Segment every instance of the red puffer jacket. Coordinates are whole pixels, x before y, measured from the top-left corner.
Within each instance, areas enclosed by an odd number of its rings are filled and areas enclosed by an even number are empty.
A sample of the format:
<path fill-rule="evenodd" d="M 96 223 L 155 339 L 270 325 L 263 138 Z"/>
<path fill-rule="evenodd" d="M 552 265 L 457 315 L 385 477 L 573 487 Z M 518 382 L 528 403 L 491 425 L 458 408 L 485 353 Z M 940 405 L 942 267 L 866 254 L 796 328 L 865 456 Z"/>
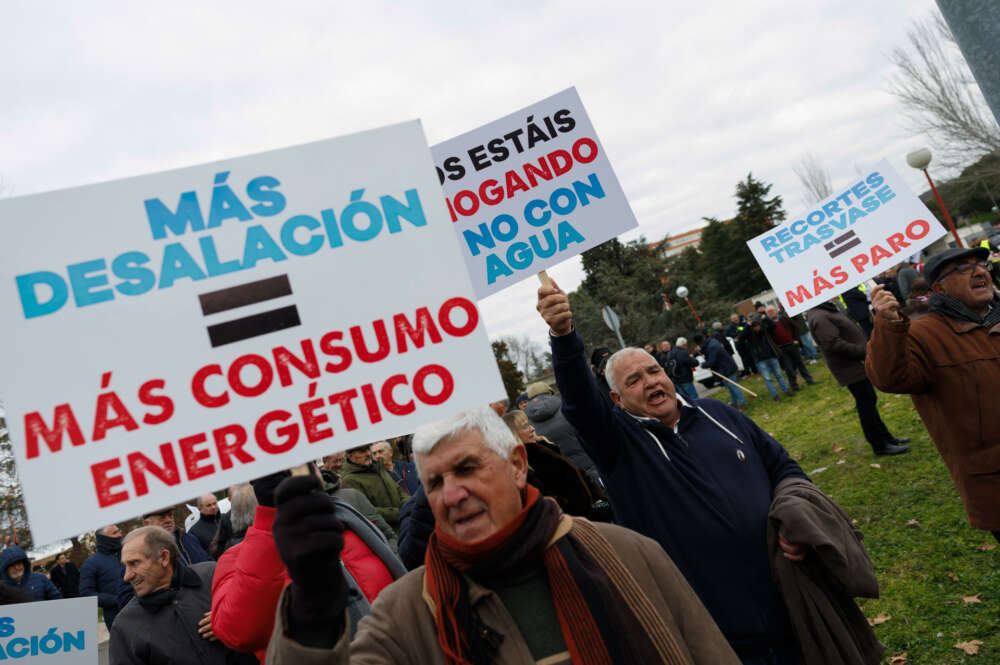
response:
<path fill-rule="evenodd" d="M 226 551 L 217 563 L 212 585 L 212 629 L 221 642 L 232 649 L 243 652 L 253 652 L 261 663 L 265 663 L 265 654 L 273 628 L 275 613 L 281 591 L 290 580 L 276 548 L 272 534 L 272 527 L 276 512 L 274 508 L 257 506 L 253 524 L 247 531 L 244 541 Z M 370 603 L 382 589 L 394 581 L 393 572 L 356 533 L 345 527 L 342 561 Z"/>

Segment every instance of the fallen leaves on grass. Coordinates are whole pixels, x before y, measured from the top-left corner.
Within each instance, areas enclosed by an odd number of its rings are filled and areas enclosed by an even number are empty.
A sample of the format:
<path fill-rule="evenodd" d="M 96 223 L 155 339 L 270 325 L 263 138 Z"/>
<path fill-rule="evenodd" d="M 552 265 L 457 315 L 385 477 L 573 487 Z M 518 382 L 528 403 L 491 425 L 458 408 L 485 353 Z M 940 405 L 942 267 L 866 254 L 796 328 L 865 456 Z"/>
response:
<path fill-rule="evenodd" d="M 954 574 L 949 572 L 946 576 L 954 582 L 958 582 L 959 580 L 958 576 Z"/>
<path fill-rule="evenodd" d="M 880 469 L 882 468 L 880 464 L 878 463 L 871 463 L 870 466 L 871 468 Z"/>
<path fill-rule="evenodd" d="M 841 459 L 836 462 L 837 465 L 845 464 L 846 463 L 846 459 Z"/>
<path fill-rule="evenodd" d="M 980 603 L 983 601 L 978 597 L 982 594 L 977 592 L 977 594 L 970 596 L 963 597 L 963 601 L 967 604 Z"/>
<path fill-rule="evenodd" d="M 905 526 L 912 527 L 921 525 L 919 521 L 915 519 L 909 519 L 905 524 Z"/>
<path fill-rule="evenodd" d="M 891 615 L 881 614 L 874 618 L 868 618 L 868 623 L 872 626 L 876 626 L 891 620 Z"/>
<path fill-rule="evenodd" d="M 990 551 L 996 549 L 997 545 L 994 543 L 988 541 L 984 541 L 977 549 L 980 551 Z"/>
<path fill-rule="evenodd" d="M 904 653 L 895 654 L 890 657 L 887 661 L 888 665 L 905 665 L 908 661 L 908 655 L 905 651 Z"/>
<path fill-rule="evenodd" d="M 842 452 L 847 449 L 846 448 L 842 446 L 835 444 L 832 448 L 832 452 L 837 453 Z"/>
<path fill-rule="evenodd" d="M 966 642 L 955 643 L 954 648 L 964 651 L 968 655 L 975 655 L 979 652 L 979 647 L 985 644 L 980 640 L 974 640 Z"/>

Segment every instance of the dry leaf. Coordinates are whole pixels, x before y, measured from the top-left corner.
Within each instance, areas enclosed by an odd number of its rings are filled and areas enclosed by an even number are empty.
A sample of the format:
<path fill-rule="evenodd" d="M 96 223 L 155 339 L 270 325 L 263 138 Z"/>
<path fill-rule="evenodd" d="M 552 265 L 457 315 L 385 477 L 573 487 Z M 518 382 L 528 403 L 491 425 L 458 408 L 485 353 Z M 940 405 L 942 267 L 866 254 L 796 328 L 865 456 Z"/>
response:
<path fill-rule="evenodd" d="M 996 549 L 997 545 L 994 543 L 988 541 L 984 541 L 984 542 L 978 549 L 981 551 L 990 551 Z"/>
<path fill-rule="evenodd" d="M 979 652 L 979 647 L 985 644 L 980 640 L 973 640 L 968 642 L 960 642 L 955 644 L 954 648 L 964 651 L 968 655 L 975 655 Z"/>
<path fill-rule="evenodd" d="M 871 462 L 870 467 L 877 469 L 881 469 L 882 468 L 880 464 L 876 463 L 872 463 Z"/>
<path fill-rule="evenodd" d="M 836 464 L 840 465 L 846 463 L 846 459 L 841 459 L 837 461 Z"/>
<path fill-rule="evenodd" d="M 845 451 L 845 447 L 838 445 L 835 444 L 832 449 L 832 452 L 837 453 Z"/>
<path fill-rule="evenodd" d="M 852 521 L 852 525 L 858 525 L 859 523 L 857 519 L 852 518 L 851 523 Z"/>
<path fill-rule="evenodd" d="M 919 526 L 920 524 L 919 520 L 914 519 L 910 519 L 904 524 L 907 526 Z"/>
<path fill-rule="evenodd" d="M 982 602 L 979 596 L 982 594 L 978 593 L 972 596 L 963 597 L 963 601 L 967 604 L 978 603 Z"/>
<path fill-rule="evenodd" d="M 947 577 L 953 581 L 953 582 L 957 582 L 959 581 L 959 577 L 952 573 L 947 573 Z"/>
<path fill-rule="evenodd" d="M 875 626 L 879 625 L 888 621 L 892 618 L 890 615 L 880 614 L 873 619 L 868 617 L 868 621 L 871 626 Z"/>
<path fill-rule="evenodd" d="M 905 652 L 899 654 L 895 654 L 887 660 L 888 665 L 905 665 L 908 661 L 908 654 Z"/>

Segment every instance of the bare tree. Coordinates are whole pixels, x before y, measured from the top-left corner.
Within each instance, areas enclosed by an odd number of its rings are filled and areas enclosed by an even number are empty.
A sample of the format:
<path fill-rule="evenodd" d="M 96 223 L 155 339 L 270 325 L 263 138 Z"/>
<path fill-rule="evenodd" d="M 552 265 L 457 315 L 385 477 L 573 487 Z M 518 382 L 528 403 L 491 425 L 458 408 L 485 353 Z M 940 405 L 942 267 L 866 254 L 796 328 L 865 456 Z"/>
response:
<path fill-rule="evenodd" d="M 801 157 L 799 163 L 793 166 L 793 171 L 799 179 L 806 193 L 804 199 L 807 205 L 811 205 L 830 197 L 833 193 L 830 175 L 813 153 L 808 152 Z"/>
<path fill-rule="evenodd" d="M 902 104 L 911 132 L 930 135 L 934 144 L 936 161 L 946 168 L 957 168 L 984 154 L 1000 149 L 1000 129 L 986 106 L 984 98 L 955 42 L 954 38 L 940 13 L 936 11 L 922 21 L 915 21 L 908 33 L 908 46 L 894 48 L 889 59 L 899 69 L 890 82 L 889 90 Z"/>
<path fill-rule="evenodd" d="M 536 376 L 544 366 L 542 361 L 543 351 L 542 345 L 532 340 L 526 334 L 519 337 L 511 336 L 500 337 L 500 340 L 506 343 L 509 357 L 526 378 Z"/>

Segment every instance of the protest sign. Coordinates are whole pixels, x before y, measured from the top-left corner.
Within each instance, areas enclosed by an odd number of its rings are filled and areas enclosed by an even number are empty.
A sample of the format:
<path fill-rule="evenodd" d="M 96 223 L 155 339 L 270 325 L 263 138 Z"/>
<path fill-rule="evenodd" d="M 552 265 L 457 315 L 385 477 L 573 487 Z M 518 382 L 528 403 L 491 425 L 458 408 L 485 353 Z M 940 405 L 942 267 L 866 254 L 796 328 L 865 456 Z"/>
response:
<path fill-rule="evenodd" d="M 41 665 L 71 663 L 77 665 L 96 664 L 98 660 L 98 628 L 97 597 L 86 597 L 6 605 L 0 611 L 0 659 L 16 659 L 20 662 Z"/>
<path fill-rule="evenodd" d="M 809 211 L 793 217 L 747 243 L 785 309 L 791 315 L 805 311 L 840 294 L 898 264 L 944 235 L 945 231 L 925 205 L 911 191 L 887 161 L 883 160 L 871 171 L 837 194 L 822 201 Z"/>
<path fill-rule="evenodd" d="M 479 128 L 432 147 L 438 175 L 477 297 L 486 297 L 637 226 L 637 222 L 575 88 L 571 88 Z"/>
<path fill-rule="evenodd" d="M 421 423 L 494 400 L 504 393 L 418 121 L 365 133 L 183 169 L 0 202 L 0 240 L 8 251 L 0 270 L 0 300 L 7 317 L 0 336 L 0 394 L 6 403 L 13 446 L 36 543 L 72 535 L 350 447 L 412 431 Z"/>

